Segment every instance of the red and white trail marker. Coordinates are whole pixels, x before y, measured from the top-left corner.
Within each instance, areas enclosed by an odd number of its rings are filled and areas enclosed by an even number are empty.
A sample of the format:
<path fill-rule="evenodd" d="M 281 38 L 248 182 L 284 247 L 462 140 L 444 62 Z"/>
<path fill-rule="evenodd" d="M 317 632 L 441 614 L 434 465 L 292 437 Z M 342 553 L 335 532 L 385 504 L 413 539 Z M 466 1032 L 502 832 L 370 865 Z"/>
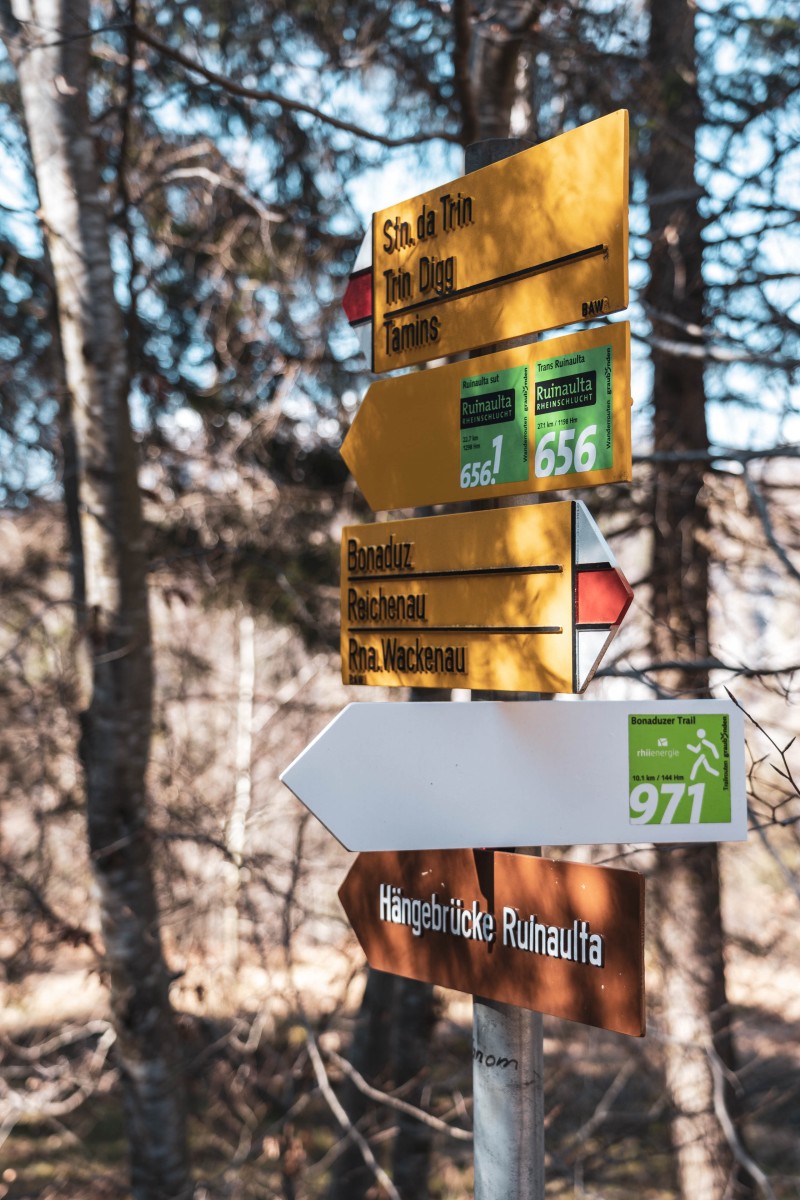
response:
<path fill-rule="evenodd" d="M 358 339 L 362 354 L 368 363 L 372 364 L 373 298 L 372 233 L 371 221 L 357 255 L 342 301 L 344 312 Z"/>

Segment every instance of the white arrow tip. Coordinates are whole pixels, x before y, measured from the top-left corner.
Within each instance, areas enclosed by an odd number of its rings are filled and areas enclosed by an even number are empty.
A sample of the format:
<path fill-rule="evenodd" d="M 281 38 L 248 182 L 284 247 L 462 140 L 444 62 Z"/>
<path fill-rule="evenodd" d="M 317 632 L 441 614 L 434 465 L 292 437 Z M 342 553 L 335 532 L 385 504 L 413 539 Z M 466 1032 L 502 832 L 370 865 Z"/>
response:
<path fill-rule="evenodd" d="M 591 515 L 582 501 L 576 501 L 576 528 L 575 565 L 582 565 L 593 563 L 609 562 L 613 566 L 617 566 L 616 561 L 612 552 Z"/>

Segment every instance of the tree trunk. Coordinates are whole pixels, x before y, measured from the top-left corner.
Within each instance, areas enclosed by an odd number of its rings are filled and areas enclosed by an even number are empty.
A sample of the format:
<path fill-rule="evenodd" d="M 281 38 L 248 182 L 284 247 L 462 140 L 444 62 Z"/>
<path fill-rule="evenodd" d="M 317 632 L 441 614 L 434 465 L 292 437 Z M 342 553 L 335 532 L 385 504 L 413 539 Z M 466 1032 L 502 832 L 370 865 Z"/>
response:
<path fill-rule="evenodd" d="M 394 985 L 391 1055 L 393 1077 L 397 1086 L 403 1085 L 403 1099 L 424 1108 L 424 1092 L 430 1076 L 431 1037 L 436 1015 L 433 985 L 398 977 Z M 408 1200 L 427 1200 L 430 1195 L 429 1179 L 432 1144 L 432 1128 L 417 1118 L 398 1112 L 397 1117 L 398 1131 L 393 1148 L 392 1179 L 400 1195 Z"/>
<path fill-rule="evenodd" d="M 135 451 L 128 411 L 128 372 L 121 316 L 115 298 L 106 207 L 96 162 L 87 102 L 90 15 L 87 0 L 0 0 L 0 25 L 18 76 L 40 201 L 40 213 L 55 278 L 59 330 L 74 424 L 85 598 L 79 620 L 90 664 L 91 696 L 82 720 L 81 757 L 85 769 L 90 853 L 98 891 L 131 1154 L 132 1190 L 137 1200 L 190 1196 L 183 1094 L 151 866 L 151 847 L 146 818 L 145 775 L 149 752 L 152 676 L 145 551 Z"/>
<path fill-rule="evenodd" d="M 457 0 L 454 9 L 456 40 L 455 75 L 462 111 L 462 141 L 466 144 L 510 137 L 511 112 L 517 93 L 517 76 L 524 37 L 543 8 L 543 0 L 506 0 L 472 9 L 464 0 Z"/>
<path fill-rule="evenodd" d="M 226 830 L 226 846 L 229 857 L 223 867 L 222 957 L 229 980 L 233 981 L 238 971 L 240 958 L 239 913 L 242 867 L 246 841 L 246 828 L 252 801 L 252 753 L 255 677 L 255 624 L 252 615 L 242 614 L 238 620 L 239 678 L 235 743 L 235 789 L 234 800 Z"/>
<path fill-rule="evenodd" d="M 696 77 L 694 6 L 689 0 L 663 0 L 651 4 L 650 63 L 654 95 L 648 175 L 652 239 L 651 276 L 645 297 L 656 343 L 653 348 L 654 450 L 680 453 L 708 449 L 703 360 L 661 349 L 658 340 L 702 344 L 704 293 L 702 273 L 702 222 L 696 202 L 695 141 L 702 116 Z M 718 854 L 716 845 L 669 849 L 660 853 L 656 883 L 658 935 L 664 970 L 663 996 L 667 1082 L 674 1112 L 672 1128 L 681 1193 L 688 1200 L 721 1200 L 724 1195 L 749 1194 L 744 1178 L 738 1180 L 734 1153 L 715 1109 L 714 1060 L 732 1068 L 732 1048 L 725 982 Z M 655 468 L 653 497 L 652 640 L 656 658 L 688 665 L 658 675 L 668 695 L 708 695 L 708 673 L 691 668 L 692 662 L 709 658 L 709 518 L 704 496 L 703 467 L 692 463 L 673 463 Z"/>

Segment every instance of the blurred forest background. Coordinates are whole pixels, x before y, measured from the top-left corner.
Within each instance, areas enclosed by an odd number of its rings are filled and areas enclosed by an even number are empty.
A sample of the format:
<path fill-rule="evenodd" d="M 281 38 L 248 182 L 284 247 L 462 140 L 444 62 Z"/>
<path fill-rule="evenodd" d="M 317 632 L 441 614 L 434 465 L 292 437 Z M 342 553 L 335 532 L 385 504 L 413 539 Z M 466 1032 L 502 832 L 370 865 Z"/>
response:
<path fill-rule="evenodd" d="M 746 845 L 687 849 L 577 848 L 566 855 L 631 866 L 648 873 L 648 1035 L 642 1042 L 546 1019 L 547 1195 L 700 1199 L 800 1197 L 800 813 L 798 752 L 800 552 L 800 20 L 792 0 L 254 0 L 0 0 L 0 405 L 0 701 L 0 1197 L 73 1197 L 459 1200 L 472 1195 L 470 998 L 368 972 L 335 896 L 351 858 L 278 782 L 278 773 L 349 699 L 403 701 L 408 694 L 342 687 L 338 659 L 338 532 L 346 521 L 371 519 L 337 451 L 369 378 L 339 304 L 370 210 L 462 174 L 465 146 L 509 134 L 535 142 L 624 106 L 631 119 L 631 262 L 635 432 L 633 484 L 583 494 L 635 590 L 635 604 L 589 697 L 733 696 L 745 711 L 751 834 Z"/>

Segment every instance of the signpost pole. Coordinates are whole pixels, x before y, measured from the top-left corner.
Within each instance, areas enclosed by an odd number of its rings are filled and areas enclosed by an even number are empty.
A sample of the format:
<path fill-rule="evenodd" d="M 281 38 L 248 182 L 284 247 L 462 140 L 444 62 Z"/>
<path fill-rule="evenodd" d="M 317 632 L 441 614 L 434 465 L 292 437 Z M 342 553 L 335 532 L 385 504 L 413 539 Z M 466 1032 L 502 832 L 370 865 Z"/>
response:
<path fill-rule="evenodd" d="M 540 358 L 520 348 L 537 339 L 529 335 L 627 308 L 628 115 L 623 109 L 538 146 L 508 138 L 467 148 L 465 170 L 469 177 L 375 212 L 342 303 L 378 374 L 481 348 L 483 365 L 466 378 L 451 361 L 436 375 L 437 427 L 405 414 L 412 429 L 428 436 L 374 474 L 398 407 L 416 411 L 425 398 L 399 376 L 376 387 L 345 456 L 375 509 L 449 503 L 474 487 L 473 498 L 515 495 L 518 482 L 549 490 L 552 474 L 583 487 L 630 477 L 629 330 L 625 325 L 598 346 L 594 330 Z M 550 879 L 563 865 L 539 858 L 539 848 L 501 854 L 486 848 L 534 841 L 563 845 L 563 813 L 533 832 L 519 761 L 531 748 L 519 735 L 530 709 L 488 703 L 471 707 L 430 706 L 421 725 L 417 705 L 391 706 L 390 745 L 410 720 L 395 771 L 379 761 L 385 803 L 394 784 L 405 784 L 393 809 L 354 808 L 350 774 L 344 797 L 327 775 L 320 793 L 319 766 L 333 745 L 347 746 L 355 769 L 382 748 L 374 738 L 351 745 L 355 730 L 385 721 L 381 706 L 349 706 L 281 776 L 348 846 L 376 852 L 358 859 L 339 894 L 371 962 L 410 978 L 458 986 L 474 995 L 473 1039 L 475 1200 L 545 1200 L 542 1012 L 571 1016 L 547 992 L 548 973 L 513 967 L 533 991 L 515 992 L 500 975 L 508 948 L 574 961 L 540 942 L 542 897 L 532 897 L 528 933 L 517 932 L 519 898 L 539 875 Z M 468 513 L 347 528 L 342 533 L 342 670 L 346 683 L 472 688 L 472 700 L 546 699 L 549 693 L 583 691 L 629 605 L 632 593 L 587 511 L 579 502 L 499 512 L 494 498 Z M 659 814 L 660 789 L 639 773 L 624 824 L 650 822 Z M 489 756 L 477 754 L 473 719 L 496 724 L 497 771 L 485 776 Z M 408 774 L 422 770 L 427 787 L 417 829 L 409 821 Z M 641 980 L 643 885 L 635 873 L 621 872 L 635 883 L 637 978 Z M 560 914 L 553 928 L 586 940 L 591 923 Z M 643 1033 L 643 983 L 636 990 L 632 1032 Z M 447 854 L 447 862 L 419 862 L 419 843 Z M 602 934 L 594 933 L 593 968 L 605 968 Z M 466 752 L 444 763 L 468 728 L 474 731 Z M 670 775 L 670 824 L 681 799 Z M 460 833 L 453 833 L 447 808 L 455 799 Z M 557 992 L 573 998 L 559 962 Z M 699 783 L 691 818 L 700 821 L 702 794 Z M 649 753 L 628 734 L 628 753 Z M 509 786 L 498 788 L 498 778 L 513 763 Z M 529 421 L 529 375 L 533 386 L 533 426 Z M 560 763 L 555 789 L 565 799 Z M 497 824 L 501 799 L 510 820 Z M 617 765 L 630 777 L 630 757 Z M 543 707 L 540 720 L 561 706 Z M 528 221 L 525 211 L 550 218 Z"/>
<path fill-rule="evenodd" d="M 544 1200 L 545 1194 L 543 1014 L 475 996 L 473 1003 L 473 1088 L 474 1200 Z M 522 139 L 493 139 L 466 147 L 464 168 L 468 173 L 512 155 L 532 145 Z M 473 699 L 485 698 L 483 693 L 473 692 Z M 487 501 L 487 505 L 495 507 L 498 501 Z M 528 851 L 540 855 L 539 848 Z"/>
<path fill-rule="evenodd" d="M 544 1161 L 543 1014 L 476 997 L 474 1003 L 473 1028 L 473 1076 L 474 1200 L 542 1200 L 545 1194 Z"/>

